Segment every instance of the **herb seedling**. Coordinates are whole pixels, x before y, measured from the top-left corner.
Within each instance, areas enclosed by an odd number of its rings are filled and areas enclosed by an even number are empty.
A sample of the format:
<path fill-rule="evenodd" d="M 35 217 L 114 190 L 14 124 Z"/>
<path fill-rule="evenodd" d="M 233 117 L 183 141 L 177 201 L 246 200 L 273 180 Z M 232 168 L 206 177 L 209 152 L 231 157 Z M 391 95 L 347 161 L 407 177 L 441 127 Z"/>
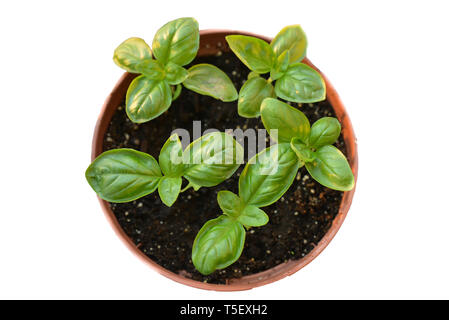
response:
<path fill-rule="evenodd" d="M 244 64 L 252 71 L 240 91 L 238 99 L 238 112 L 240 116 L 249 118 L 258 117 L 260 113 L 260 107 L 263 100 L 269 97 L 274 98 L 278 97 L 292 102 L 303 103 L 317 102 L 325 99 L 326 93 L 325 83 L 322 77 L 316 70 L 301 62 L 306 55 L 307 39 L 300 25 L 285 26 L 269 44 L 260 39 L 251 36 L 235 35 L 226 36 L 226 39 L 231 49 Z M 267 80 L 259 75 L 266 73 L 270 75 Z"/>
<path fill-rule="evenodd" d="M 227 75 L 218 68 L 210 64 L 197 64 L 187 70 L 182 67 L 193 61 L 199 48 L 199 29 L 197 21 L 192 18 L 180 18 L 166 24 L 157 31 L 152 43 L 153 51 L 143 39 L 134 37 L 126 40 L 115 49 L 113 60 L 120 67 L 131 73 L 142 74 L 131 82 L 126 95 L 126 111 L 129 118 L 136 123 L 146 122 L 157 117 L 168 109 L 173 101 L 180 95 L 182 88 L 181 84 L 185 87 L 200 94 L 207 95 L 226 102 L 238 99 L 238 94 L 233 84 Z"/>
<path fill-rule="evenodd" d="M 272 130 L 277 130 L 277 144 L 262 151 L 249 160 L 239 178 L 239 194 L 237 195 L 229 191 L 219 191 L 217 200 L 223 214 L 217 218 L 209 221 L 201 228 L 195 239 L 192 251 L 192 260 L 197 270 L 206 276 L 216 270 L 225 268 L 238 260 L 243 250 L 246 232 L 244 228 L 263 226 L 269 221 L 268 216 L 261 208 L 276 202 L 286 192 L 293 182 L 299 168 L 304 166 L 313 178 L 321 184 L 332 189 L 343 191 L 351 190 L 354 186 L 354 177 L 348 162 L 345 157 L 336 147 L 332 146 L 340 135 L 341 127 L 337 119 L 329 117 L 321 118 L 311 126 L 306 116 L 300 111 L 281 101 L 271 98 L 267 98 L 262 102 L 261 111 L 261 116 L 264 126 L 271 135 Z"/>
<path fill-rule="evenodd" d="M 196 191 L 201 187 L 211 187 L 217 185 L 231 176 L 238 168 L 243 161 L 243 147 L 228 134 L 217 132 L 212 132 L 201 137 L 193 142 L 183 151 L 178 135 L 174 134 L 167 141 L 159 153 L 159 162 L 149 154 L 126 148 L 107 151 L 98 156 L 88 168 L 86 172 L 86 178 L 88 182 L 101 199 L 111 202 L 129 202 L 135 200 L 151 193 L 158 189 L 159 195 L 163 203 L 170 207 L 176 200 L 179 194 L 192 186 Z M 186 178 L 189 182 L 187 186 L 181 190 L 182 177 Z"/>

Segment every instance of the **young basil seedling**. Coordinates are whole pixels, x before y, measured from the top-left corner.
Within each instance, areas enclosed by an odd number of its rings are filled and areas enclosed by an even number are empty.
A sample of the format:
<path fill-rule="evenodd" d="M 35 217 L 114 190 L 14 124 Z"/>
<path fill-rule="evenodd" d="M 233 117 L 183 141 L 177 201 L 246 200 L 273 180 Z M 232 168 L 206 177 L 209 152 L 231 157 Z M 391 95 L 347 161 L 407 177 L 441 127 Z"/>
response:
<path fill-rule="evenodd" d="M 209 187 L 217 185 L 231 176 L 243 162 L 243 147 L 228 134 L 217 132 L 212 132 L 201 137 L 193 142 L 183 151 L 178 135 L 174 134 L 166 142 L 160 152 L 159 162 L 150 155 L 133 149 L 117 149 L 104 152 L 93 161 L 86 171 L 86 178 L 88 182 L 101 199 L 111 202 L 127 202 L 135 200 L 151 193 L 158 189 L 159 195 L 163 203 L 170 207 L 176 200 L 180 193 L 192 186 L 196 191 L 201 187 Z M 189 184 L 181 191 L 182 177 L 186 178 Z"/>
<path fill-rule="evenodd" d="M 227 36 L 226 39 L 231 49 L 244 64 L 252 71 L 240 91 L 238 99 L 238 113 L 243 117 L 251 118 L 259 116 L 261 103 L 266 98 L 274 98 L 278 97 L 292 102 L 303 103 L 310 103 L 324 100 L 326 95 L 325 81 L 316 70 L 301 62 L 306 55 L 307 39 L 300 25 L 292 25 L 282 29 L 270 44 L 260 39 L 251 36 L 235 35 Z M 259 75 L 270 73 L 268 80 Z"/>
<path fill-rule="evenodd" d="M 289 143 L 301 163 L 315 180 L 321 184 L 329 188 L 341 191 L 350 191 L 354 186 L 354 177 L 349 164 L 342 152 L 332 145 L 338 138 L 342 127 L 336 118 L 326 117 L 317 120 L 311 127 L 307 117 L 299 110 L 285 103 L 273 98 L 267 98 L 262 102 L 261 111 L 261 117 L 266 130 L 270 133 L 273 129 L 277 130 L 277 138 L 279 143 Z"/>
<path fill-rule="evenodd" d="M 199 29 L 197 21 L 192 18 L 180 18 L 166 24 L 157 31 L 152 43 L 153 49 L 142 39 L 133 37 L 126 40 L 115 49 L 113 60 L 120 67 L 131 73 L 142 74 L 131 82 L 126 95 L 126 111 L 129 118 L 136 123 L 146 122 L 157 117 L 168 109 L 173 101 L 180 95 L 182 88 L 181 84 L 185 87 L 200 94 L 207 95 L 226 102 L 233 101 L 238 98 L 238 94 L 233 84 L 227 75 L 218 68 L 210 64 L 201 64 L 195 65 L 188 69 L 182 68 L 194 60 L 199 48 Z"/>
<path fill-rule="evenodd" d="M 269 219 L 266 213 L 260 208 L 270 205 L 279 199 L 286 191 L 292 183 L 300 166 L 300 162 L 288 143 L 281 143 L 264 150 L 249 160 L 239 178 L 239 196 L 229 191 L 219 191 L 217 198 L 219 205 L 223 212 L 221 216 L 206 223 L 199 231 L 194 242 L 192 252 L 192 260 L 197 270 L 206 276 L 217 269 L 223 269 L 235 262 L 240 256 L 243 250 L 246 232 L 244 228 L 264 226 Z"/>
<path fill-rule="evenodd" d="M 206 275 L 230 265 L 240 258 L 244 245 L 245 237 L 245 228 L 265 225 L 268 221 L 268 217 L 264 211 L 259 209 L 275 202 L 286 192 L 293 182 L 299 168 L 305 165 L 311 176 L 324 186 L 341 191 L 351 190 L 354 186 L 354 178 L 350 167 L 344 155 L 332 145 L 340 135 L 341 127 L 337 119 L 329 117 L 321 118 L 311 126 L 306 116 L 300 111 L 281 101 L 271 98 L 267 98 L 262 102 L 261 115 L 265 127 L 273 138 L 277 137 L 278 144 L 264 150 L 249 160 L 239 178 L 239 196 L 229 191 L 220 191 L 217 198 L 219 205 L 223 212 L 221 216 L 206 223 L 200 230 L 195 239 L 192 251 L 192 260 L 197 270 Z M 276 135 L 271 135 L 273 130 L 277 130 Z"/>

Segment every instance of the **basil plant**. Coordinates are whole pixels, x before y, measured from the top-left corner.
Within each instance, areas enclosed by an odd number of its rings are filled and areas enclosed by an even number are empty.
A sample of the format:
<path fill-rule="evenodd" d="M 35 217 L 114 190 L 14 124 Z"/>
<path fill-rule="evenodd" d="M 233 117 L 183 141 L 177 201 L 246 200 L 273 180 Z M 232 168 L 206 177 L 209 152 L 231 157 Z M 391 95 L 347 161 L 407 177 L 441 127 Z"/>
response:
<path fill-rule="evenodd" d="M 354 186 L 354 177 L 348 162 L 342 152 L 332 145 L 340 135 L 341 127 L 337 119 L 330 117 L 321 118 L 311 126 L 306 116 L 300 111 L 281 101 L 271 98 L 266 98 L 261 104 L 261 114 L 262 122 L 272 138 L 276 138 L 278 143 L 262 151 L 249 160 L 239 178 L 239 184 L 238 195 L 228 191 L 220 191 L 217 196 L 218 203 L 223 213 L 219 218 L 208 221 L 200 230 L 195 239 L 192 251 L 192 260 L 197 270 L 206 276 L 218 269 L 223 269 L 235 262 L 240 256 L 243 250 L 246 232 L 244 228 L 264 226 L 268 221 L 268 216 L 261 208 L 276 202 L 288 189 L 292 184 L 299 168 L 304 166 L 313 178 L 321 184 L 332 189 L 343 191 L 351 190 Z M 277 130 L 276 135 L 272 130 Z"/>
<path fill-rule="evenodd" d="M 178 197 L 179 193 L 184 191 L 191 187 L 197 190 L 201 187 L 210 187 L 215 186 L 227 179 L 235 172 L 243 161 L 243 147 L 230 135 L 218 132 L 212 132 L 201 137 L 193 142 L 183 151 L 179 137 L 175 134 L 170 137 L 164 145 L 160 152 L 158 161 L 150 155 L 136 150 L 124 148 L 107 151 L 98 156 L 88 168 L 86 172 L 86 178 L 88 182 L 101 199 L 111 202 L 129 202 L 150 194 L 157 189 L 162 202 L 171 207 Z M 188 182 L 187 186 L 181 190 L 183 176 Z"/>
<path fill-rule="evenodd" d="M 198 22 L 192 18 L 181 18 L 167 23 L 157 31 L 152 43 L 153 51 L 143 39 L 134 37 L 126 40 L 118 46 L 114 53 L 113 60 L 120 67 L 131 73 L 141 74 L 131 82 L 126 95 L 126 111 L 129 118 L 136 123 L 142 123 L 156 118 L 168 109 L 173 101 L 180 95 L 183 86 L 200 94 L 207 95 L 226 102 L 233 101 L 238 98 L 238 94 L 233 84 L 227 75 L 218 68 L 210 64 L 198 64 L 187 69 L 183 67 L 193 61 L 199 49 L 199 31 Z"/>
<path fill-rule="evenodd" d="M 258 117 L 260 113 L 260 106 L 265 98 L 274 98 L 278 97 L 288 101 L 299 103 L 311 103 L 324 100 L 326 96 L 325 82 L 318 71 L 301 62 L 306 55 L 307 41 L 306 36 L 299 25 L 291 25 L 281 30 L 269 44 L 263 40 L 251 36 L 235 35 L 226 36 L 226 39 L 231 49 L 244 64 L 252 71 L 249 75 L 247 80 L 240 90 L 238 98 L 238 112 L 240 116 L 248 118 Z M 269 73 L 270 78 L 266 79 L 260 75 Z"/>

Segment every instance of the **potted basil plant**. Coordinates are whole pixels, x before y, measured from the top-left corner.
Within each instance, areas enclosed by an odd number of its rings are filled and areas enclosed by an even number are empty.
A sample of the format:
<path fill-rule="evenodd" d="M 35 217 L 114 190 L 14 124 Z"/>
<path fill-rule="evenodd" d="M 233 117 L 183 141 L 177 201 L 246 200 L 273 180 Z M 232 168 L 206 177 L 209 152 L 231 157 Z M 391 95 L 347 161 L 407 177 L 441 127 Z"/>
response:
<path fill-rule="evenodd" d="M 272 39 L 250 33 L 224 30 L 199 30 L 197 21 L 192 18 L 181 18 L 168 23 L 156 32 L 151 48 L 142 39 L 132 38 L 125 41 L 114 52 L 114 62 L 127 71 L 119 81 L 106 101 L 95 130 L 91 164 L 86 172 L 87 181 L 100 198 L 100 203 L 110 223 L 131 251 L 163 275 L 181 283 L 199 288 L 223 291 L 244 290 L 270 283 L 297 271 L 312 261 L 327 245 L 335 235 L 348 212 L 355 189 L 358 163 L 356 142 L 350 120 L 333 86 L 306 56 L 308 41 L 300 26 L 288 26 Z M 263 146 L 252 156 L 246 141 L 255 133 L 267 132 L 274 144 L 268 146 L 262 137 Z M 180 128 L 195 138 L 187 144 L 176 132 Z M 203 134 L 196 132 L 195 125 L 198 121 L 202 124 Z M 244 133 L 243 139 L 234 134 L 239 130 Z M 227 129 L 235 129 L 233 137 L 227 133 Z"/>

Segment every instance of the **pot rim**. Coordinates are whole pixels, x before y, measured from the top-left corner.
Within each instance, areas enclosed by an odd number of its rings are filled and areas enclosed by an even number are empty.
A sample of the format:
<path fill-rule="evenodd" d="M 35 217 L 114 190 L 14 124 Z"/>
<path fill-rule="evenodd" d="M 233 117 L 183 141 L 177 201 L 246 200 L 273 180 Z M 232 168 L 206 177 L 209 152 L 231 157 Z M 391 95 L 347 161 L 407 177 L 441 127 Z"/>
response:
<path fill-rule="evenodd" d="M 159 273 L 168 278 L 179 283 L 200 289 L 220 291 L 236 291 L 247 290 L 274 282 L 282 279 L 295 273 L 307 265 L 323 251 L 334 237 L 340 228 L 349 210 L 357 184 L 358 165 L 357 142 L 351 122 L 342 102 L 335 89 L 324 74 L 305 57 L 303 62 L 317 70 L 322 76 L 326 84 L 326 97 L 332 106 L 338 119 L 342 125 L 342 133 L 347 149 L 348 159 L 354 175 L 355 183 L 353 190 L 344 192 L 339 211 L 329 229 L 313 250 L 301 259 L 285 262 L 265 271 L 235 279 L 230 279 L 228 284 L 218 284 L 206 283 L 187 278 L 166 269 L 152 260 L 143 253 L 124 232 L 106 201 L 98 197 L 100 204 L 107 219 L 115 232 L 128 248 L 132 252 L 148 265 Z M 121 77 L 106 100 L 99 115 L 94 132 L 91 158 L 92 162 L 103 150 L 103 139 L 115 109 L 124 97 L 116 97 L 117 92 L 126 89 L 134 76 L 126 71 Z M 243 31 L 220 29 L 207 29 L 200 31 L 200 39 L 205 39 L 220 36 L 235 34 L 253 36 L 269 42 L 272 40 L 267 37 Z M 202 46 L 201 41 L 199 55 L 209 55 L 218 49 Z"/>

